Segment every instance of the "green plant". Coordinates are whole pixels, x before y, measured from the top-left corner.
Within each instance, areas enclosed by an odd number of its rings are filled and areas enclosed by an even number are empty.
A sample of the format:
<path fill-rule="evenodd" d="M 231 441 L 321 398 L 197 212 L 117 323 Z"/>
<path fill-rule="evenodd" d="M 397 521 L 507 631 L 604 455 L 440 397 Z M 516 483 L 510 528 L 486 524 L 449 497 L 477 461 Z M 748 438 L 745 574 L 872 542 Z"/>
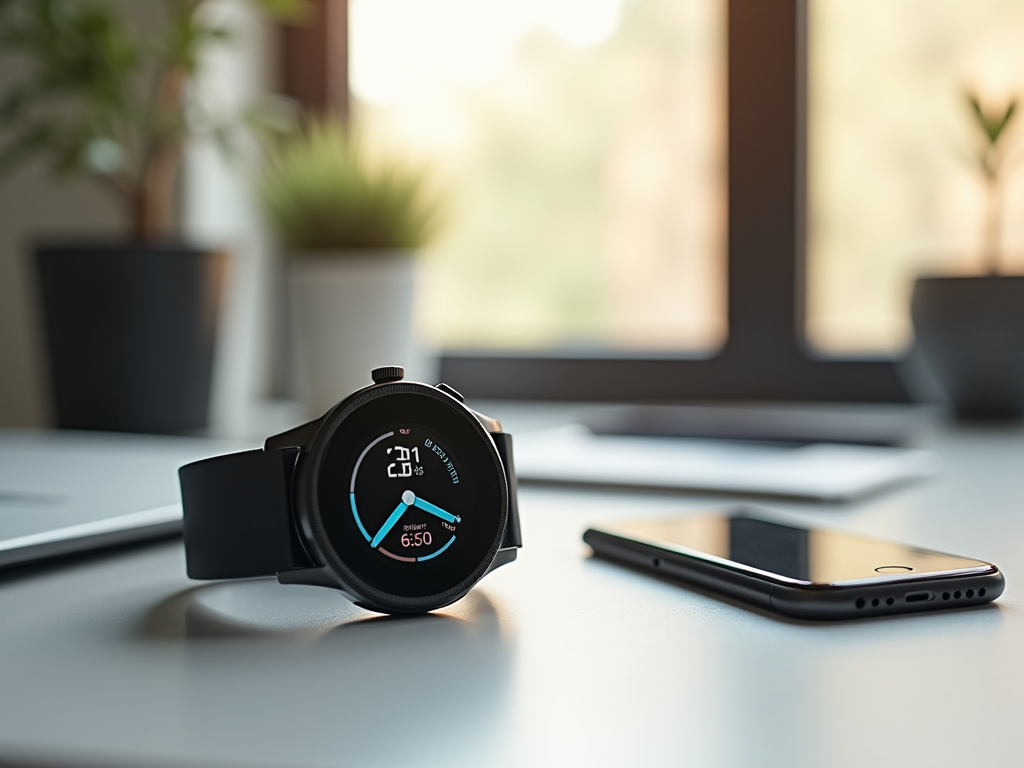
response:
<path fill-rule="evenodd" d="M 986 191 L 986 208 L 983 243 L 989 273 L 998 274 L 1000 261 L 1003 201 L 1002 183 L 1006 168 L 1005 135 L 1017 108 L 1017 99 L 1011 99 L 1005 106 L 989 114 L 982 107 L 976 94 L 968 92 L 967 98 L 976 123 L 982 132 L 975 159 L 985 181 Z"/>
<path fill-rule="evenodd" d="M 394 156 L 376 156 L 369 152 L 358 131 L 345 127 L 340 120 L 325 117 L 312 120 L 273 147 L 262 179 L 261 190 L 265 206 L 284 243 L 295 250 L 414 249 L 425 244 L 434 230 L 438 209 L 436 199 L 428 195 L 426 170 Z"/>
<path fill-rule="evenodd" d="M 199 69 L 202 54 L 208 45 L 229 40 L 232 32 L 202 12 L 207 0 L 167 0 L 165 21 L 153 35 L 136 32 L 120 14 L 129 4 L 123 1 L 118 8 L 69 0 L 0 0 L 0 52 L 23 60 L 27 74 L 0 95 L 0 172 L 7 171 L 35 155 L 48 159 L 51 170 L 63 175 L 82 173 L 99 180 L 124 208 L 137 240 L 163 239 L 171 236 L 174 188 L 187 136 L 206 131 L 224 145 L 244 115 L 212 116 L 193 99 L 189 88 Z M 297 19 L 305 10 L 305 0 L 253 0 L 267 12 L 279 19 Z"/>

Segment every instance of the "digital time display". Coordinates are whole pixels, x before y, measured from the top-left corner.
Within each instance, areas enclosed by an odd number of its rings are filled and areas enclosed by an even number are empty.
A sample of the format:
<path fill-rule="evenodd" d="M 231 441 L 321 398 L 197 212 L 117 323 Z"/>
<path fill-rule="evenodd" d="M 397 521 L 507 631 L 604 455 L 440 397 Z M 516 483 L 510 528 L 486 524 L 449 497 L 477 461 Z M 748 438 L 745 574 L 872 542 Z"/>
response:
<path fill-rule="evenodd" d="M 423 563 L 442 556 L 451 549 L 466 531 L 472 517 L 466 485 L 460 481 L 460 464 L 436 435 L 414 425 L 390 429 L 374 437 L 362 450 L 354 465 L 349 484 L 349 502 L 354 521 L 367 547 L 392 560 L 405 563 Z"/>

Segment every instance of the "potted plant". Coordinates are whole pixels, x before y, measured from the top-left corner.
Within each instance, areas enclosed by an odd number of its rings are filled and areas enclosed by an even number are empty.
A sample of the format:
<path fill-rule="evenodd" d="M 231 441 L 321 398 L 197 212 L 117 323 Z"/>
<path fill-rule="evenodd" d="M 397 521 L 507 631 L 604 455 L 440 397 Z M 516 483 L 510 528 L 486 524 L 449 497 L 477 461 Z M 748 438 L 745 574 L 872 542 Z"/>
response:
<path fill-rule="evenodd" d="M 1024 276 L 1001 274 L 1003 197 L 1005 178 L 1009 170 L 1007 140 L 1017 109 L 1017 100 L 1011 100 L 995 111 L 985 111 L 976 95 L 969 94 L 967 100 L 977 132 L 976 165 L 985 185 L 986 199 L 983 245 L 987 274 L 976 276 L 929 276 L 917 278 L 910 303 L 916 347 L 957 415 L 966 418 L 1020 418 L 1024 413 Z"/>
<path fill-rule="evenodd" d="M 383 364 L 404 364 L 413 352 L 412 318 L 416 279 L 416 252 L 424 246 L 433 232 L 439 205 L 428 189 L 426 169 L 386 152 L 373 153 L 358 130 L 345 127 L 341 120 L 324 117 L 312 120 L 272 148 L 260 188 L 267 212 L 289 254 L 290 302 L 294 344 L 299 366 L 299 387 L 310 413 L 321 414 L 346 394 L 369 383 L 369 370 Z"/>
<path fill-rule="evenodd" d="M 42 319 L 46 336 L 56 423 L 59 427 L 150 432 L 186 432 L 206 426 L 216 326 L 226 260 L 224 254 L 194 247 L 178 239 L 175 223 L 175 189 L 185 141 L 203 130 L 225 141 L 242 117 L 212 114 L 195 101 L 190 91 L 205 47 L 227 40 L 231 34 L 203 13 L 204 0 L 168 0 L 164 23 L 152 34 L 137 33 L 122 17 L 128 6 L 91 4 L 71 0 L 0 0 L 0 55 L 21 61 L 25 75 L 0 94 L 0 173 L 34 157 L 42 160 L 58 175 L 82 174 L 94 179 L 103 193 L 112 195 L 131 227 L 123 238 L 41 244 L 35 254 Z M 279 16 L 302 12 L 301 0 L 260 0 L 260 4 Z"/>

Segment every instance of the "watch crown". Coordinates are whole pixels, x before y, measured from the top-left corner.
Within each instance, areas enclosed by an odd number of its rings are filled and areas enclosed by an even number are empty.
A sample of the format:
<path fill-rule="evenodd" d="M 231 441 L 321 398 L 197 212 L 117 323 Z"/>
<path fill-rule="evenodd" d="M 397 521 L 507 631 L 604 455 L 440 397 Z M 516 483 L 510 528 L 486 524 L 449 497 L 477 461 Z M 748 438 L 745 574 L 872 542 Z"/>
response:
<path fill-rule="evenodd" d="M 379 384 L 393 382 L 403 380 L 405 375 L 404 368 L 400 366 L 384 366 L 373 369 L 371 373 L 371 378 L 375 384 Z"/>

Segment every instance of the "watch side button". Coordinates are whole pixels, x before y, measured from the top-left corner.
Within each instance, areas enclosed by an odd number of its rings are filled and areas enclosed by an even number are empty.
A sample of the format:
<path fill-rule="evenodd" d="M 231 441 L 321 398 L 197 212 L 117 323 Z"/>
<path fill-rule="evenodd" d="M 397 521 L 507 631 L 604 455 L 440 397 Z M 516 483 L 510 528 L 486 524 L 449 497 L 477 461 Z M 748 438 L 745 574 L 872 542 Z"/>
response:
<path fill-rule="evenodd" d="M 371 378 L 375 384 L 389 383 L 403 380 L 405 375 L 404 368 L 400 366 L 385 366 L 373 369 L 371 373 Z"/>
<path fill-rule="evenodd" d="M 464 396 L 452 387 L 442 382 L 437 384 L 435 388 L 451 396 L 460 402 L 464 402 Z"/>

